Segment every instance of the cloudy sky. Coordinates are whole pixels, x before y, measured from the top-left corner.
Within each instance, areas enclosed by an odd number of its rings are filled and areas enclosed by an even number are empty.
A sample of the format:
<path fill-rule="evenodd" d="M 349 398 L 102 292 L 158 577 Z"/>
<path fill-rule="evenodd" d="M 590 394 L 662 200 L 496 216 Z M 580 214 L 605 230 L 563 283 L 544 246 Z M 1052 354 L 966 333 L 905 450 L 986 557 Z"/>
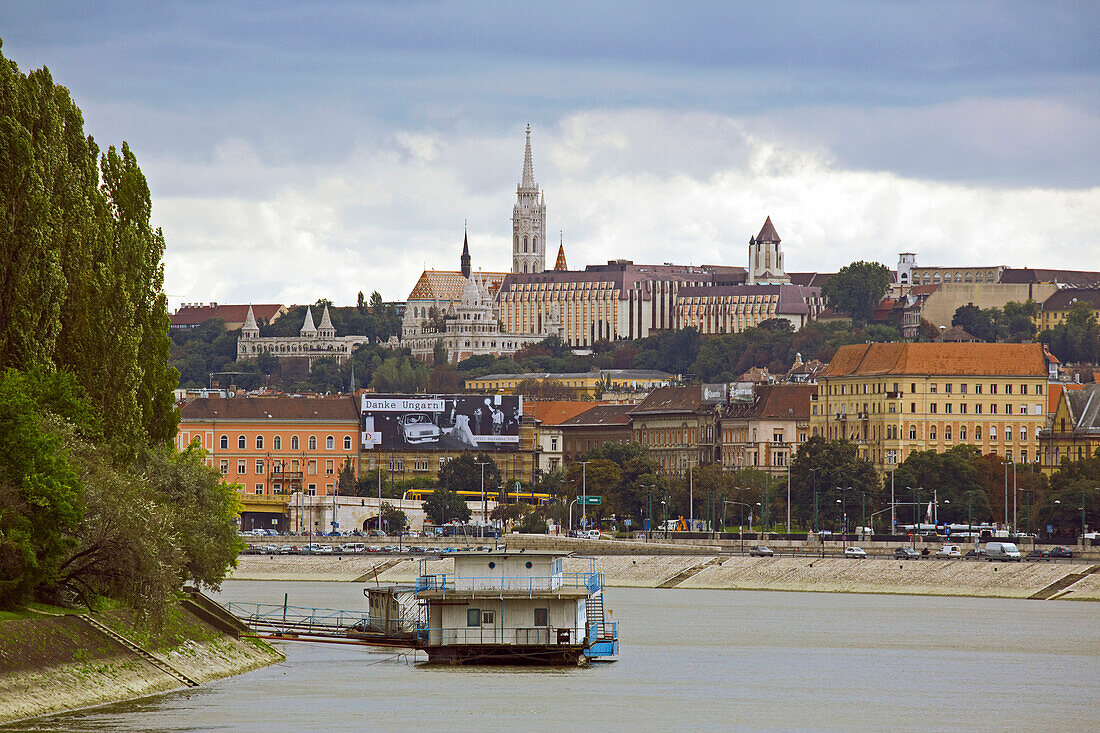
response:
<path fill-rule="evenodd" d="M 770 214 L 784 242 L 788 269 L 832 271 L 858 258 L 895 264 L 899 250 L 917 252 L 919 264 L 1100 267 L 1100 2 L 796 2 L 596 3 L 279 1 L 157 3 L 0 0 L 2 53 L 25 70 L 47 65 L 85 112 L 86 129 L 103 145 L 129 141 L 151 183 L 155 220 L 167 236 L 166 286 L 171 302 L 353 302 L 359 290 L 403 300 L 423 268 L 456 269 L 466 219 L 476 269 L 510 268 L 510 215 L 522 163 L 524 125 L 532 124 L 535 174 L 545 193 L 552 241 L 561 229 L 571 268 L 619 257 L 640 261 L 744 265 L 747 240 Z"/>

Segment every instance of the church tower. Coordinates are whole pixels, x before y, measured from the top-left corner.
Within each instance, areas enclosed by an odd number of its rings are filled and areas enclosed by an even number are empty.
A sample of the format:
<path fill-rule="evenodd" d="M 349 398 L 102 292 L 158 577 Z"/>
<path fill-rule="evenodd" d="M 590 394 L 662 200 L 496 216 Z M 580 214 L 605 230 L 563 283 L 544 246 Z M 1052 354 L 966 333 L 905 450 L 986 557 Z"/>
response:
<path fill-rule="evenodd" d="M 769 215 L 756 238 L 750 237 L 749 244 L 749 255 L 747 284 L 776 284 L 789 283 L 790 279 L 784 269 L 784 258 L 780 248 L 780 239 L 771 221 Z"/>
<path fill-rule="evenodd" d="M 545 267 L 546 228 L 544 199 L 534 178 L 530 137 L 530 124 L 526 130 L 526 143 L 522 177 L 517 189 L 517 200 L 513 212 L 513 273 L 541 273 Z"/>

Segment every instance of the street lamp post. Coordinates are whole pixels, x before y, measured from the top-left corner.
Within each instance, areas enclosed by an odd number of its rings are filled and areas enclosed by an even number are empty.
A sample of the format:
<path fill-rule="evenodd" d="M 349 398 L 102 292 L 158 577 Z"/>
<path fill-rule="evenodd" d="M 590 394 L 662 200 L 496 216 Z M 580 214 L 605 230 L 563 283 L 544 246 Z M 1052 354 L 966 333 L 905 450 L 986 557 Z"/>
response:
<path fill-rule="evenodd" d="M 582 495 L 583 499 L 582 504 L 582 511 L 581 524 L 583 527 L 587 527 L 586 513 L 587 502 L 586 483 L 586 468 L 588 461 L 581 461 L 582 469 Z"/>
<path fill-rule="evenodd" d="M 485 525 L 487 517 L 487 506 L 484 481 L 484 474 L 485 466 L 489 462 L 474 462 L 481 467 L 481 498 L 482 502 L 481 525 L 481 537 L 484 538 Z"/>
<path fill-rule="evenodd" d="M 816 468 L 812 468 L 811 472 L 813 476 L 813 525 L 812 529 L 816 534 L 819 530 L 818 519 L 818 504 Z"/>

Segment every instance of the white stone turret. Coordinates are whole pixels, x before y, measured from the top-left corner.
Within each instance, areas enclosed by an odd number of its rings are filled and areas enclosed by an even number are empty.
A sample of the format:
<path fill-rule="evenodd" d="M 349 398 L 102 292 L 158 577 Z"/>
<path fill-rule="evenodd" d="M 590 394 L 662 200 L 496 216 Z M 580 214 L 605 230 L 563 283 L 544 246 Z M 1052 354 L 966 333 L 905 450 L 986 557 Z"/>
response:
<path fill-rule="evenodd" d="M 329 307 L 327 303 L 324 309 L 321 323 L 317 330 L 317 334 L 319 338 L 335 338 L 335 330 L 330 317 Z"/>
<path fill-rule="evenodd" d="M 259 337 L 259 330 L 251 304 L 250 304 L 247 312 L 246 319 L 240 330 L 241 338 L 246 339 L 254 339 Z"/>
<path fill-rule="evenodd" d="M 307 306 L 304 322 L 302 327 L 300 330 L 300 336 L 305 337 L 317 337 L 317 330 L 314 324 L 310 306 Z"/>

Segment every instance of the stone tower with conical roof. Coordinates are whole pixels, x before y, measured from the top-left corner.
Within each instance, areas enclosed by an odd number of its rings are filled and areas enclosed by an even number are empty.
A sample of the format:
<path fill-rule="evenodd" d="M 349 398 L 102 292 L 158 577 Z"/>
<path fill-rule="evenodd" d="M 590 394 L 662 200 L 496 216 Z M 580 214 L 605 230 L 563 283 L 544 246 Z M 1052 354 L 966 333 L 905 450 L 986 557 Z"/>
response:
<path fill-rule="evenodd" d="M 546 223 L 544 198 L 534 178 L 530 135 L 532 130 L 528 124 L 526 131 L 526 141 L 522 177 L 517 189 L 517 200 L 513 212 L 513 273 L 541 273 L 545 268 Z"/>
<path fill-rule="evenodd" d="M 252 306 L 250 303 L 247 313 L 245 321 L 240 330 L 240 338 L 245 339 L 254 339 L 259 337 L 259 330 Z"/>
<path fill-rule="evenodd" d="M 758 235 L 750 238 L 747 284 L 781 284 L 790 282 L 790 278 L 785 272 L 783 262 L 783 255 L 780 249 L 780 239 L 768 215 Z"/>
<path fill-rule="evenodd" d="M 317 337 L 317 329 L 314 323 L 312 315 L 311 308 L 307 305 L 304 322 L 300 332 L 300 337 Z"/>
<path fill-rule="evenodd" d="M 330 317 L 329 307 L 327 303 L 324 308 L 323 315 L 321 322 L 317 329 L 318 338 L 325 339 L 335 338 L 335 330 Z"/>

